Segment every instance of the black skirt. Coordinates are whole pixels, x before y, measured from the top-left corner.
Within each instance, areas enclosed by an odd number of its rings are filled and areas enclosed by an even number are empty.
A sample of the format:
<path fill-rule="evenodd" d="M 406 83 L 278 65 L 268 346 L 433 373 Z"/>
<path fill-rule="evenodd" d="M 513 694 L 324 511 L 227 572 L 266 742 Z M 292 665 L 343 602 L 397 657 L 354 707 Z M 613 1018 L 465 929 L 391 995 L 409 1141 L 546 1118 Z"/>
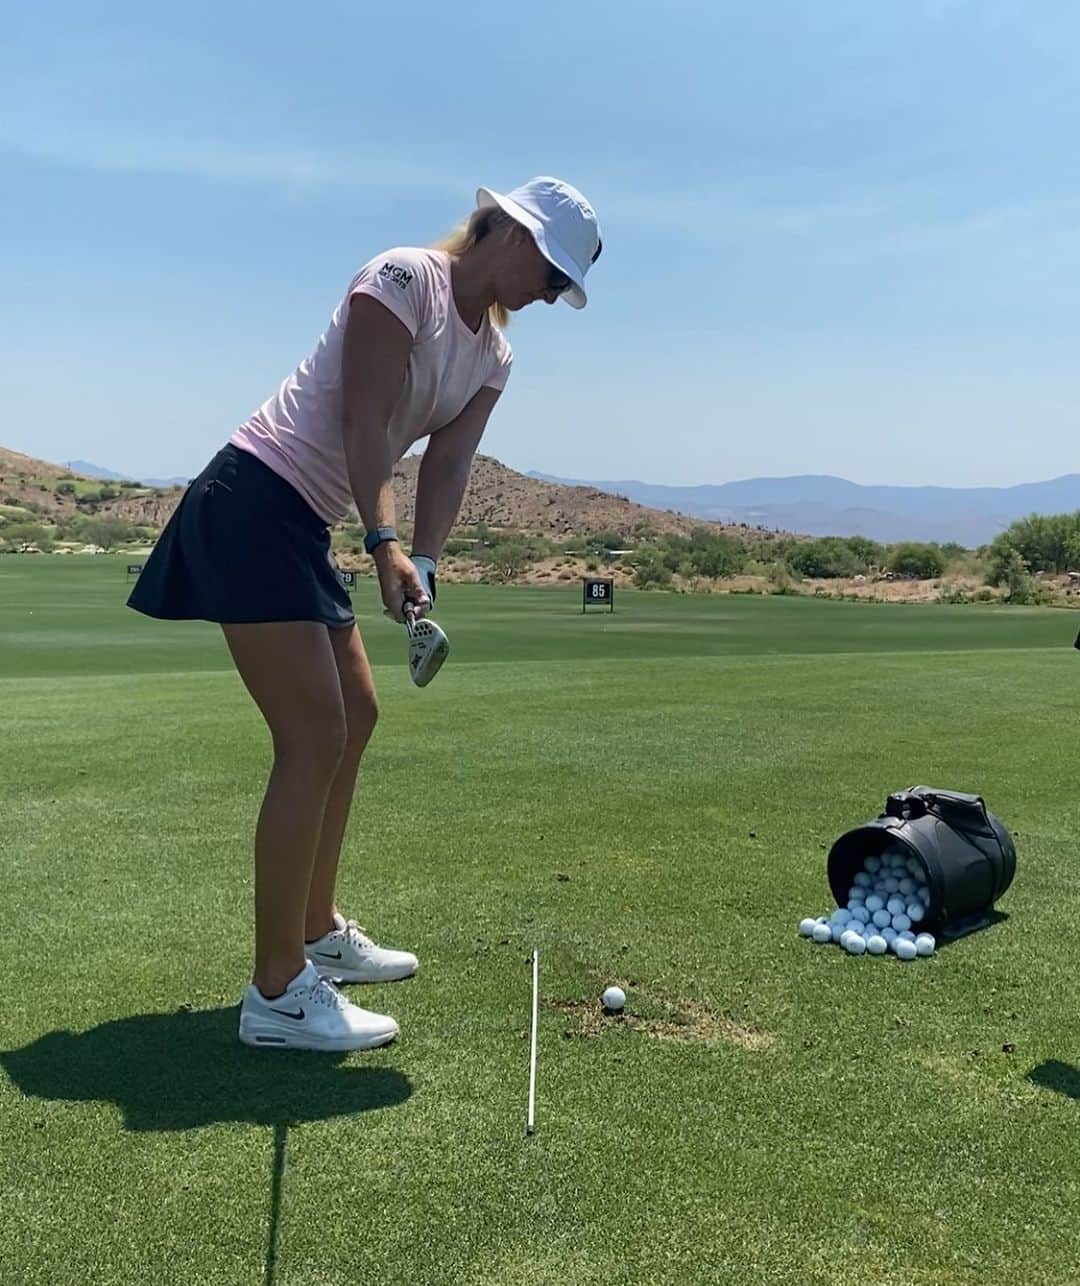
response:
<path fill-rule="evenodd" d="M 303 620 L 343 629 L 356 623 L 349 596 L 331 553 L 329 527 L 293 486 L 248 452 L 227 443 L 188 487 L 153 549 L 128 600 L 128 607 L 160 619 L 199 619 L 228 624 Z"/>

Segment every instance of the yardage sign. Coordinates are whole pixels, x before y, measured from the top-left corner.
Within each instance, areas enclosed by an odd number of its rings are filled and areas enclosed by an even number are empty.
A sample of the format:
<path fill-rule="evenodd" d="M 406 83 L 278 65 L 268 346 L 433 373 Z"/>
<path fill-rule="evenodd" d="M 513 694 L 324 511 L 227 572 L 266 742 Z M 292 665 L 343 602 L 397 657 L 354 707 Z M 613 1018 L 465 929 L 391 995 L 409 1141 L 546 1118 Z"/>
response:
<path fill-rule="evenodd" d="M 127 564 L 127 579 L 133 576 L 138 577 L 141 573 L 143 569 L 143 564 Z"/>
<path fill-rule="evenodd" d="M 356 572 L 352 570 L 342 570 L 341 573 L 342 580 L 347 590 L 351 592 L 355 589 L 357 580 Z"/>
<path fill-rule="evenodd" d="M 607 607 L 609 611 L 613 612 L 614 582 L 610 579 L 584 578 L 583 583 L 583 614 L 590 607 Z"/>

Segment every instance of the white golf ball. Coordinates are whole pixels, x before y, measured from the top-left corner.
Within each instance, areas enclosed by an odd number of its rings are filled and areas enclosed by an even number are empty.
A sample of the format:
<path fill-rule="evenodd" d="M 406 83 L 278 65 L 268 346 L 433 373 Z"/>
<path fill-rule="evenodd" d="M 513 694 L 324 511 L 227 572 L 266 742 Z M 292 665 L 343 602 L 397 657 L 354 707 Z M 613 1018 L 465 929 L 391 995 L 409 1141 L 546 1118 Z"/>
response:
<path fill-rule="evenodd" d="M 869 886 L 872 882 L 871 876 L 864 871 L 860 871 L 853 877 L 853 885 L 863 887 Z"/>
<path fill-rule="evenodd" d="M 926 905 L 930 902 L 930 891 L 929 887 L 925 885 L 922 885 L 917 888 L 916 895 L 919 901 Z"/>
<path fill-rule="evenodd" d="M 906 863 L 906 868 L 909 873 L 916 877 L 921 878 L 923 874 L 923 868 L 921 862 L 916 857 L 911 857 Z"/>
<path fill-rule="evenodd" d="M 905 896 L 909 896 L 915 893 L 916 887 L 915 881 L 908 876 L 900 880 L 899 885 L 899 892 Z"/>
<path fill-rule="evenodd" d="M 886 909 L 893 915 L 900 914 L 906 910 L 906 903 L 898 894 L 890 897 L 886 905 Z"/>
<path fill-rule="evenodd" d="M 854 903 L 863 903 L 865 900 L 865 891 L 857 887 L 853 887 L 849 892 L 848 907 L 850 909 Z"/>
<path fill-rule="evenodd" d="M 903 938 L 898 938 L 894 944 L 894 950 L 897 956 L 902 960 L 908 961 L 914 959 L 917 953 L 915 944 Z"/>
<path fill-rule="evenodd" d="M 927 957 L 934 953 L 936 946 L 936 941 L 932 935 L 924 933 L 917 936 L 914 943 L 917 954 L 922 957 Z"/>
<path fill-rule="evenodd" d="M 616 1012 L 620 1010 L 625 1006 L 626 996 L 622 988 L 613 985 L 606 988 L 602 995 L 601 1001 L 604 1008 L 610 1011 Z"/>
<path fill-rule="evenodd" d="M 888 949 L 888 945 L 885 939 L 879 935 L 875 934 L 870 937 L 866 942 L 866 946 L 867 952 L 873 955 L 880 955 L 885 953 Z"/>
<path fill-rule="evenodd" d="M 898 935 L 897 931 L 892 928 L 891 924 L 881 930 L 881 935 L 890 946 Z"/>
<path fill-rule="evenodd" d="M 822 944 L 832 941 L 832 928 L 827 924 L 823 923 L 821 924 L 815 924 L 812 932 L 812 936 L 815 943 Z"/>
<path fill-rule="evenodd" d="M 831 926 L 831 936 L 833 942 L 841 942 L 845 933 L 849 931 L 846 924 L 837 923 Z"/>
<path fill-rule="evenodd" d="M 916 936 L 914 932 L 909 929 L 898 932 L 898 937 L 914 943 Z"/>
<path fill-rule="evenodd" d="M 925 910 L 921 903 L 914 901 L 909 903 L 906 909 L 906 913 L 909 918 L 914 924 L 924 919 L 925 915 Z"/>
<path fill-rule="evenodd" d="M 851 912 L 844 908 L 837 908 L 832 914 L 830 918 L 830 923 L 834 924 L 846 924 L 851 918 Z"/>
<path fill-rule="evenodd" d="M 853 955 L 860 955 L 866 952 L 866 943 L 863 938 L 853 933 L 847 935 L 847 939 L 844 945 L 846 950 Z"/>
<path fill-rule="evenodd" d="M 864 863 L 864 869 L 871 873 L 877 872 L 881 866 L 881 858 L 877 856 L 873 855 L 867 857 Z"/>
<path fill-rule="evenodd" d="M 911 921 L 905 913 L 900 913 L 893 916 L 892 921 L 892 927 L 902 934 L 903 933 L 910 930 L 911 926 Z"/>
<path fill-rule="evenodd" d="M 899 880 L 894 876 L 889 876 L 885 882 L 886 889 L 891 894 L 897 893 L 899 889 Z"/>
<path fill-rule="evenodd" d="M 889 912 L 883 909 L 877 909 L 873 915 L 873 923 L 879 929 L 885 928 L 891 924 L 891 918 Z"/>
<path fill-rule="evenodd" d="M 805 937 L 811 937 L 813 933 L 816 923 L 814 919 L 808 917 L 801 920 L 798 926 L 798 932 Z"/>
<path fill-rule="evenodd" d="M 869 920 L 869 913 L 864 905 L 857 904 L 851 908 L 852 918 L 852 922 L 857 921 L 864 925 Z M 854 922 L 851 926 L 854 927 Z"/>
<path fill-rule="evenodd" d="M 867 910 L 873 913 L 882 909 L 884 905 L 883 899 L 875 893 L 866 898 L 865 903 Z"/>

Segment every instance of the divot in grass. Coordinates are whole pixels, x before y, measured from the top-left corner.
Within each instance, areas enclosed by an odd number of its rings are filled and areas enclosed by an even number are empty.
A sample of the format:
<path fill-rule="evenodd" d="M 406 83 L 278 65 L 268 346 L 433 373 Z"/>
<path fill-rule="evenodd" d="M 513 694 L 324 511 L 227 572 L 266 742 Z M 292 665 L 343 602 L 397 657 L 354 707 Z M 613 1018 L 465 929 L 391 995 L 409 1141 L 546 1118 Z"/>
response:
<path fill-rule="evenodd" d="M 773 1034 L 737 1020 L 727 1013 L 718 1012 L 702 1001 L 673 998 L 658 992 L 646 993 L 626 982 L 621 984 L 628 993 L 627 1009 L 615 1014 L 607 1014 L 598 1000 L 581 1001 L 544 999 L 545 1006 L 575 1019 L 576 1023 L 562 1031 L 565 1039 L 602 1036 L 619 1028 L 635 1034 L 677 1043 L 726 1044 L 757 1052 L 771 1048 L 776 1043 Z M 648 1013 L 633 1012 L 641 1008 L 648 1009 Z"/>

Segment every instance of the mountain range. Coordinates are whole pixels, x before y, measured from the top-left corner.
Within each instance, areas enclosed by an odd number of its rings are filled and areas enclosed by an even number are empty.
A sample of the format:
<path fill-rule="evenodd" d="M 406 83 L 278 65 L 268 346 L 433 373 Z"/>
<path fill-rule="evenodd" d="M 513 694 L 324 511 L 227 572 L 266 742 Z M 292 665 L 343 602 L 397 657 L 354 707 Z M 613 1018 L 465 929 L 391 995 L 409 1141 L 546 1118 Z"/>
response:
<path fill-rule="evenodd" d="M 971 549 L 987 543 L 1016 520 L 1034 513 L 1049 514 L 1080 510 L 1080 474 L 1070 474 L 1046 481 L 1006 487 L 971 487 L 861 485 L 828 474 L 754 478 L 717 485 L 667 486 L 632 480 L 574 480 L 531 471 L 525 476 L 562 485 L 589 486 L 661 510 L 670 510 L 714 522 L 737 523 L 816 535 L 861 535 L 887 543 L 905 540 L 955 542 Z"/>
<path fill-rule="evenodd" d="M 580 487 L 627 500 L 646 507 L 716 523 L 731 524 L 812 535 L 862 535 L 887 543 L 908 540 L 954 542 L 972 549 L 985 544 L 1014 521 L 1034 513 L 1052 514 L 1080 510 L 1080 473 L 1007 487 L 969 487 L 866 485 L 829 475 L 760 477 L 713 485 L 669 486 L 634 480 L 581 480 L 532 471 L 522 475 L 505 470 L 492 495 L 504 496 L 511 478 L 527 478 L 561 487 Z M 72 472 L 108 481 L 121 481 L 131 476 L 82 460 L 66 464 Z M 187 485 L 188 477 L 131 479 L 160 488 Z M 474 497 L 484 489 L 474 485 Z"/>
<path fill-rule="evenodd" d="M 136 478 L 129 474 L 119 473 L 87 461 L 78 460 L 66 462 L 66 467 L 72 472 L 104 481 L 136 481 L 145 485 L 166 489 L 175 486 L 186 486 L 190 479 L 186 477 L 158 478 L 141 477 Z"/>

